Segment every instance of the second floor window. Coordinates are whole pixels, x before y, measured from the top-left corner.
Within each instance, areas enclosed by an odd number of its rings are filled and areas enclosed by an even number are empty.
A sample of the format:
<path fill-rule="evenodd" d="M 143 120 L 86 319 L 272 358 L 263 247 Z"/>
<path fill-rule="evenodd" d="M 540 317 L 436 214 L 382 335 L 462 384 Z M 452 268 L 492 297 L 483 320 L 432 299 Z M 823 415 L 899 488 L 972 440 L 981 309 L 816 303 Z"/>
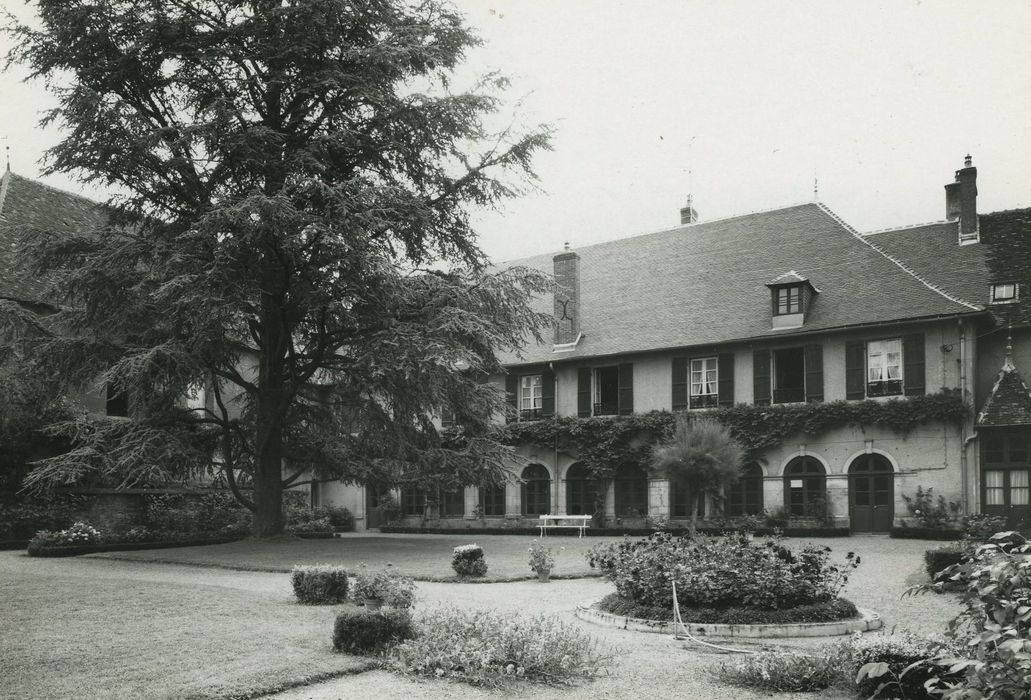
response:
<path fill-rule="evenodd" d="M 712 408 L 718 406 L 718 366 L 716 357 L 691 359 L 690 390 L 690 408 Z"/>
<path fill-rule="evenodd" d="M 1013 283 L 1001 283 L 991 285 L 991 302 L 1010 302 L 1017 300 L 1017 286 Z"/>
<path fill-rule="evenodd" d="M 543 386 L 542 375 L 528 375 L 520 377 L 519 396 L 519 416 L 521 420 L 534 420 L 540 418 L 543 404 Z"/>
<path fill-rule="evenodd" d="M 867 396 L 880 396 L 899 395 L 903 393 L 903 387 L 902 342 L 900 338 L 884 340 L 873 341 L 867 342 Z"/>
<path fill-rule="evenodd" d="M 774 315 L 784 315 L 801 313 L 802 288 L 799 284 L 794 286 L 780 287 L 775 290 L 775 298 Z"/>
<path fill-rule="evenodd" d="M 805 369 L 805 348 L 800 347 L 773 351 L 774 371 L 773 403 L 781 403 L 805 402 L 806 398 Z"/>
<path fill-rule="evenodd" d="M 618 389 L 618 367 L 611 367 L 599 368 L 594 370 L 593 394 L 593 415 L 614 415 L 619 412 Z"/>

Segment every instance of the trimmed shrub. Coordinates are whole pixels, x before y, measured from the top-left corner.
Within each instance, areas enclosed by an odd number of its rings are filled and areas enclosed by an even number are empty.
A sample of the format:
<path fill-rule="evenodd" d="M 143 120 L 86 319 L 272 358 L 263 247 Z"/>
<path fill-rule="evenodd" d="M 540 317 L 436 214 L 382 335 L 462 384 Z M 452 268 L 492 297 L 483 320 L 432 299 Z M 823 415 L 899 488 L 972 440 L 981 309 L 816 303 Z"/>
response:
<path fill-rule="evenodd" d="M 474 544 L 458 546 L 454 548 L 451 565 L 457 575 L 462 576 L 477 577 L 481 577 L 485 575 L 487 571 L 487 565 L 485 561 L 482 548 L 478 545 Z"/>
<path fill-rule="evenodd" d="M 966 559 L 969 554 L 968 549 L 961 544 L 950 544 L 936 549 L 928 550 L 924 553 L 925 565 L 925 569 L 930 578 L 933 580 L 938 572 L 943 570 L 950 566 L 960 563 Z"/>
<path fill-rule="evenodd" d="M 830 653 L 830 659 L 841 675 L 837 682 L 840 687 L 857 691 L 864 697 L 891 698 L 905 698 L 909 700 L 932 699 L 940 696 L 928 694 L 924 686 L 925 681 L 938 673 L 932 663 L 912 668 L 899 678 L 899 674 L 912 664 L 950 650 L 949 645 L 944 641 L 925 638 L 910 633 L 903 632 L 892 634 L 853 635 L 850 639 L 837 643 Z M 857 684 L 856 679 L 861 667 L 873 663 L 887 663 L 887 672 L 878 678 L 865 678 Z M 878 692 L 878 688 L 885 682 L 890 683 Z"/>
<path fill-rule="evenodd" d="M 596 675 L 608 661 L 609 656 L 600 652 L 596 642 L 579 628 L 544 615 L 530 618 L 490 611 L 441 608 L 433 611 L 420 620 L 418 636 L 395 647 L 390 655 L 393 666 L 401 673 L 459 680 L 475 685 L 497 688 L 514 682 L 568 683 Z"/>
<path fill-rule="evenodd" d="M 825 689 L 840 681 L 839 673 L 827 655 L 810 656 L 787 652 L 761 652 L 753 655 L 748 655 L 734 661 L 724 662 L 716 665 L 709 670 L 719 682 L 747 688 L 752 688 L 769 692 L 811 692 Z"/>
<path fill-rule="evenodd" d="M 341 611 L 336 618 L 334 626 L 333 643 L 334 650 L 352 654 L 367 654 L 382 653 L 392 646 L 414 637 L 415 633 L 410 614 L 405 610 L 393 609 L 371 612 L 358 608 Z"/>
<path fill-rule="evenodd" d="M 412 607 L 415 599 L 414 584 L 412 579 L 385 570 L 373 572 L 369 572 L 363 565 L 361 571 L 356 575 L 352 595 L 355 600 L 370 599 L 379 599 L 392 608 L 407 609 Z"/>
<path fill-rule="evenodd" d="M 788 624 L 830 622 L 855 618 L 860 614 L 852 602 L 842 598 L 836 598 L 832 600 L 784 609 L 769 610 L 744 607 L 712 608 L 692 608 L 680 606 L 681 620 L 689 623 L 712 624 Z M 673 619 L 672 608 L 642 606 L 622 598 L 617 594 L 609 594 L 598 603 L 599 609 L 618 615 L 651 620 L 668 621 Z"/>
<path fill-rule="evenodd" d="M 313 605 L 334 604 L 345 602 L 348 590 L 348 578 L 346 570 L 342 567 L 330 565 L 316 565 L 312 566 L 294 566 L 291 573 L 291 581 L 294 593 L 300 603 Z"/>
<path fill-rule="evenodd" d="M 961 540 L 963 536 L 963 531 L 955 529 L 943 529 L 916 527 L 892 527 L 889 532 L 890 538 L 905 539 L 921 539 L 947 541 Z"/>

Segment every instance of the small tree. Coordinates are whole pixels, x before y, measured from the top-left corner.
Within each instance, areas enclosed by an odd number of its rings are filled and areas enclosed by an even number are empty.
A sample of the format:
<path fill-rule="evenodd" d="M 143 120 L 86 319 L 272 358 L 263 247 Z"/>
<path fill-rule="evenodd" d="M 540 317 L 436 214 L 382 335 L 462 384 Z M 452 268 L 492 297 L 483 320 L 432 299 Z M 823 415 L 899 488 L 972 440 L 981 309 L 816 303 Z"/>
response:
<path fill-rule="evenodd" d="M 693 536 L 696 530 L 698 509 L 706 493 L 717 491 L 737 480 L 745 451 L 726 427 L 709 417 L 701 417 L 693 420 L 686 416 L 679 416 L 673 437 L 668 442 L 657 445 L 653 450 L 652 465 L 654 469 L 687 488 L 692 495 L 690 530 Z"/>

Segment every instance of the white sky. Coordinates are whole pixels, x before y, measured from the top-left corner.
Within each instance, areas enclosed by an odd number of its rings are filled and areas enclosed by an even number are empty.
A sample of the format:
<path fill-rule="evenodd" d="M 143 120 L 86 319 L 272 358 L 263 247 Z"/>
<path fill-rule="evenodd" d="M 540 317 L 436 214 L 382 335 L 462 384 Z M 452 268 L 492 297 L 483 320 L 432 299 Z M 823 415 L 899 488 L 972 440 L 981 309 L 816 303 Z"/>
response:
<path fill-rule="evenodd" d="M 507 203 L 501 211 L 476 214 L 482 248 L 498 260 L 558 250 L 567 239 L 574 247 L 675 226 L 688 191 L 703 221 L 812 200 L 814 177 L 819 178 L 820 199 L 860 231 L 942 219 L 944 211 L 944 187 L 969 151 L 979 169 L 979 211 L 1031 206 L 1031 2 L 1020 0 L 849 1 L 757 0 L 454 0 L 488 44 L 472 53 L 456 84 L 471 83 L 473 75 L 497 68 L 513 79 L 509 97 L 521 123 L 551 122 L 557 129 L 553 151 L 537 158 L 542 192 Z M 41 86 L 20 85 L 18 71 L 0 76 L 0 138 L 8 136 L 14 171 L 33 178 L 38 175 L 37 159 L 60 135 L 36 128 L 37 113 L 50 102 Z M 70 179 L 49 178 L 54 186 L 80 190 Z M 16 0 L 0 0 L 0 5 L 16 9 Z"/>

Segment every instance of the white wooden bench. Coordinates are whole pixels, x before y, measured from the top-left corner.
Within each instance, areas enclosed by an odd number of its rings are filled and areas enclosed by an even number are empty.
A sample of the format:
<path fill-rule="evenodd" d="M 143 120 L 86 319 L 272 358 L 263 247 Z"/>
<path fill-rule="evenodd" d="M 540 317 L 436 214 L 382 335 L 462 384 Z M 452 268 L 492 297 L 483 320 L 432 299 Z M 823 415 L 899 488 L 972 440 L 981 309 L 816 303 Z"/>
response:
<path fill-rule="evenodd" d="M 540 515 L 540 520 L 539 527 L 541 532 L 541 536 L 545 537 L 548 529 L 557 528 L 575 528 L 579 530 L 579 537 L 583 537 L 585 529 L 589 528 L 593 516 L 589 515 Z"/>

